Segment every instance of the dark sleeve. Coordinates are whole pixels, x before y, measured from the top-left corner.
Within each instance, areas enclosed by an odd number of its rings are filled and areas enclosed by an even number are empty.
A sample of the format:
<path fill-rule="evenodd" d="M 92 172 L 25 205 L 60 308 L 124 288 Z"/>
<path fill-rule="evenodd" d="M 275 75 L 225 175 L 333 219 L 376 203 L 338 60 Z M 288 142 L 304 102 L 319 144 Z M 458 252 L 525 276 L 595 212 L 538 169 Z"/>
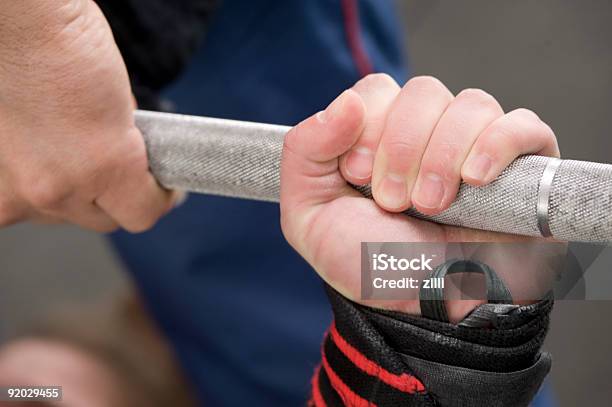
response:
<path fill-rule="evenodd" d="M 133 90 L 141 108 L 159 109 L 158 92 L 180 74 L 188 62 L 204 35 L 209 17 L 217 7 L 220 0 L 101 0 L 95 0 L 108 20 L 129 72 Z"/>
<path fill-rule="evenodd" d="M 553 303 L 551 296 L 534 305 L 526 306 L 502 306 L 486 304 L 475 310 L 468 324 L 455 325 L 426 318 L 414 317 L 399 313 L 377 310 L 360 305 L 348 300 L 331 288 L 327 288 L 335 319 L 326 336 L 322 348 L 322 361 L 313 378 L 311 405 L 329 407 L 346 405 L 365 406 L 504 406 L 528 406 L 551 368 L 551 356 L 540 350 L 548 328 L 549 316 Z"/>

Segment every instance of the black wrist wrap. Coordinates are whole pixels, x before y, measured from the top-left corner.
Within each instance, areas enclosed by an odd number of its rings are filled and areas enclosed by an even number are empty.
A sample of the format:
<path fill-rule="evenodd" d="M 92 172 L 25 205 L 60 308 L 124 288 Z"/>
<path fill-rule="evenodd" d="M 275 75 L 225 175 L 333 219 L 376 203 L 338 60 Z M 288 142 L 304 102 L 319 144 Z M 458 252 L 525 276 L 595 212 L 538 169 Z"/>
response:
<path fill-rule="evenodd" d="M 336 318 L 325 338 L 322 350 L 322 362 L 313 379 L 313 395 L 311 403 L 316 406 L 527 406 L 539 388 L 551 365 L 551 356 L 540 351 L 548 327 L 553 301 L 551 296 L 534 305 L 517 307 L 493 319 L 491 327 L 479 328 L 451 324 L 394 312 L 377 310 L 360 305 L 346 299 L 328 286 L 328 294 Z"/>

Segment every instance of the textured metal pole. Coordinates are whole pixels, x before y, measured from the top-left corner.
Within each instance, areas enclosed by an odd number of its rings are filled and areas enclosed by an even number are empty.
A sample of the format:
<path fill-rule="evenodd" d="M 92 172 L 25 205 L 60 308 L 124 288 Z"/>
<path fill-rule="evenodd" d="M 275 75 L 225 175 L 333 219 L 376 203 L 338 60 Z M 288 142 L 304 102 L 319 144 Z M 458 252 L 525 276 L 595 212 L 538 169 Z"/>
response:
<path fill-rule="evenodd" d="M 561 240 L 600 242 L 612 242 L 612 165 L 525 155 L 512 163 L 497 180 L 485 187 L 474 187 L 463 183 L 457 198 L 450 208 L 437 216 L 426 216 L 410 209 L 406 214 L 445 224 L 532 236 L 551 235 Z M 145 137 L 151 170 L 161 184 L 165 187 L 203 193 L 268 201 L 279 201 L 280 162 L 284 136 L 289 128 L 283 126 L 152 112 L 136 111 L 136 123 Z M 369 186 L 357 188 L 366 196 L 371 197 Z"/>

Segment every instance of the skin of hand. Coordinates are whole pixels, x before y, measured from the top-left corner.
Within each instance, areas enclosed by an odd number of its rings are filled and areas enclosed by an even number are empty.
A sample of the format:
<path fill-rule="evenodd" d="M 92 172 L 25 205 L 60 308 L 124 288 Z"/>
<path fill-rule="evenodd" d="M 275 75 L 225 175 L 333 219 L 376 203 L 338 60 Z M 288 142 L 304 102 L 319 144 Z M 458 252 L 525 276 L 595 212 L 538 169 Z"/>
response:
<path fill-rule="evenodd" d="M 286 239 L 303 256 L 325 281 L 349 299 L 374 307 L 394 310 L 416 315 L 420 314 L 419 300 L 360 301 L 360 242 L 518 242 L 529 238 L 441 225 L 405 216 L 399 212 L 413 206 L 425 214 L 436 214 L 448 208 L 456 196 L 461 181 L 478 186 L 489 184 L 518 156 L 528 153 L 559 157 L 558 145 L 553 131 L 532 111 L 520 109 L 505 113 L 494 97 L 479 89 L 465 89 L 455 96 L 437 79 L 427 76 L 415 77 L 401 87 L 388 75 L 374 74 L 364 78 L 342 94 L 324 110 L 298 124 L 286 135 L 281 166 L 281 224 Z M 459 321 L 482 301 L 446 301 L 450 321 Z M 366 199 L 348 184 L 360 185 L 371 183 L 374 200 Z"/>
<path fill-rule="evenodd" d="M 4 2 L 0 14 L 0 227 L 25 220 L 70 222 L 96 231 L 109 232 L 120 226 L 132 232 L 140 232 L 149 228 L 172 207 L 175 194 L 160 187 L 149 171 L 144 142 L 133 120 L 134 104 L 127 72 L 106 20 L 96 4 L 90 0 L 26 0 Z"/>

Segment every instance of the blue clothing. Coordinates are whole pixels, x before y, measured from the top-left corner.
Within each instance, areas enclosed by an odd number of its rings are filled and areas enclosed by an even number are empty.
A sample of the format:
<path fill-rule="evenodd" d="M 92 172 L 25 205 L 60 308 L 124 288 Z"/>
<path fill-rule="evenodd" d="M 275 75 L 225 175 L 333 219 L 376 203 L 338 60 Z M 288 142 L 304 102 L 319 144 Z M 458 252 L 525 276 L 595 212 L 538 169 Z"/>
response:
<path fill-rule="evenodd" d="M 329 306 L 316 273 L 288 246 L 280 232 L 278 205 L 192 194 L 185 204 L 165 218 L 151 231 L 138 235 L 119 232 L 112 235 L 112 241 L 129 269 L 150 310 L 171 342 L 203 405 L 252 406 L 303 406 L 309 397 L 311 375 L 320 358 L 320 343 L 331 318 Z M 167 90 L 165 96 L 174 102 L 181 113 L 292 125 L 323 108 L 335 97 L 358 80 L 360 75 L 347 41 L 345 15 L 339 0 L 226 0 L 211 22 L 207 37 L 183 76 Z M 397 13 L 392 0 L 359 0 L 362 42 L 375 70 L 389 73 L 399 82 L 406 81 L 407 74 Z"/>
<path fill-rule="evenodd" d="M 544 383 L 542 387 L 532 402 L 531 407 L 554 407 L 558 405 L 558 404 L 552 390 L 550 385 L 547 379 Z"/>

